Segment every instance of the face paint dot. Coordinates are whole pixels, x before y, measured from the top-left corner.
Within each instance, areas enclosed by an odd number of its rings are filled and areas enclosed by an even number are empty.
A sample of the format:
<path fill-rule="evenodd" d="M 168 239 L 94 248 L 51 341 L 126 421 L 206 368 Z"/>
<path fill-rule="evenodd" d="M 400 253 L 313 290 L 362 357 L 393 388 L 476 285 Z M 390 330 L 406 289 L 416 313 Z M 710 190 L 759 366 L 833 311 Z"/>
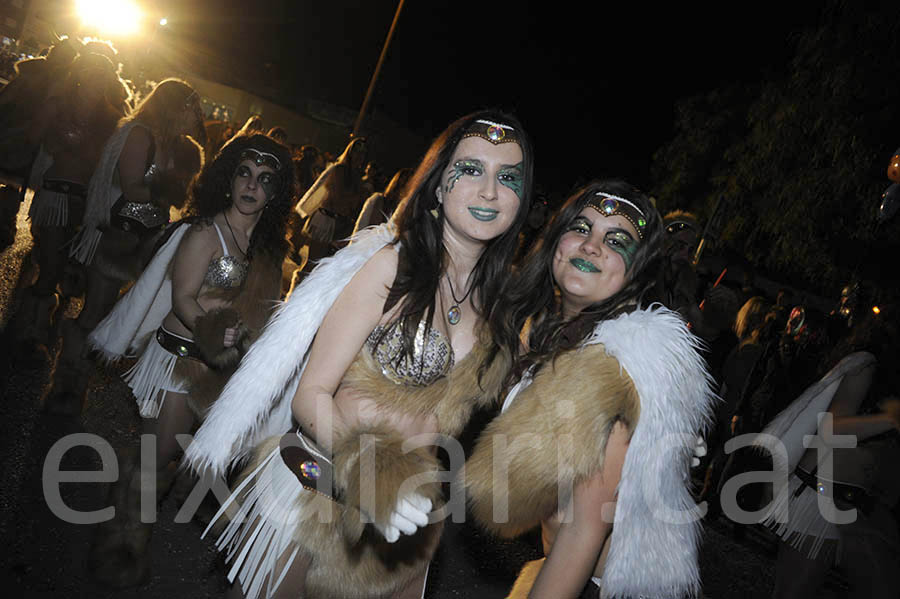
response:
<path fill-rule="evenodd" d="M 302 474 L 305 477 L 312 480 L 317 480 L 321 475 L 321 468 L 317 462 L 312 460 L 308 460 L 301 463 L 300 468 Z"/>
<path fill-rule="evenodd" d="M 506 136 L 506 132 L 502 127 L 498 126 L 492 126 L 487 129 L 487 134 L 491 141 L 497 142 L 501 140 Z"/>

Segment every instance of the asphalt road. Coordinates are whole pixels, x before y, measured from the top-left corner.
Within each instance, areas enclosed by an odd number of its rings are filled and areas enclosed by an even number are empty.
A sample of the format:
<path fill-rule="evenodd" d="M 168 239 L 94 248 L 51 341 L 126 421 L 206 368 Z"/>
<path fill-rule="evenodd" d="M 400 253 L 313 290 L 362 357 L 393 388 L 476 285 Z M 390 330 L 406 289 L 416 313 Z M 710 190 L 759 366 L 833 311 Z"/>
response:
<path fill-rule="evenodd" d="M 0 341 L 4 350 L 0 366 L 0 464 L 4 478 L 0 491 L 0 524 L 2 584 L 8 596 L 26 598 L 70 597 L 164 599 L 222 597 L 227 589 L 224 564 L 210 539 L 201 539 L 202 526 L 195 522 L 175 524 L 179 492 L 170 493 L 162 505 L 151 542 L 152 575 L 146 584 L 129 590 L 112 590 L 92 581 L 88 571 L 88 551 L 95 526 L 67 523 L 49 508 L 42 477 L 48 453 L 69 435 L 80 433 L 99 436 L 120 455 L 124 448 L 137 446 L 141 423 L 130 391 L 118 377 L 128 364 L 111 367 L 97 364 L 81 416 L 66 418 L 46 415 L 40 410 L 41 397 L 48 384 L 56 347 L 46 354 L 28 355 L 12 337 L 10 318 L 14 318 L 20 296 L 17 290 L 34 275 L 28 266 L 31 241 L 26 219 L 27 199 L 19 213 L 16 242 L 0 254 Z M 471 525 L 450 523 L 431 568 L 425 597 L 432 599 L 504 597 L 522 563 L 540 556 L 536 535 L 513 541 L 493 540 Z M 706 523 L 701 564 L 705 598 L 769 597 L 774 579 L 771 538 L 754 530 L 738 542 L 732 537 L 730 523 L 721 520 Z M 89 511 L 106 507 L 107 484 L 102 482 L 77 482 L 58 485 L 63 502 L 74 510 Z M 99 453 L 81 445 L 63 454 L 61 470 L 101 470 Z M 77 314 L 77 300 L 66 309 L 69 316 Z"/>

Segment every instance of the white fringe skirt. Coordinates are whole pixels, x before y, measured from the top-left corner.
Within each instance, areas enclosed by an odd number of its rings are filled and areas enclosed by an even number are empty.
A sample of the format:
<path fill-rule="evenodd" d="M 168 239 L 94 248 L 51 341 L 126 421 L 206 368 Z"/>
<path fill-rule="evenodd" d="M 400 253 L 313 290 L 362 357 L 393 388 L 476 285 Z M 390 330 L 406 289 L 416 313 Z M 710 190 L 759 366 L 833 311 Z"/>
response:
<path fill-rule="evenodd" d="M 136 398 L 140 413 L 143 418 L 157 418 L 163 403 L 166 391 L 178 393 L 189 393 L 189 388 L 186 382 L 177 379 L 174 374 L 175 367 L 179 359 L 184 359 L 164 349 L 157 340 L 155 335 L 150 335 L 146 346 L 135 365 L 123 375 L 123 380 L 128 384 Z M 186 340 L 190 340 L 167 331 L 168 333 Z"/>
<path fill-rule="evenodd" d="M 330 498 L 304 487 L 282 458 L 280 437 L 268 439 L 261 447 L 257 463 L 224 503 L 202 535 L 207 535 L 226 514 L 229 520 L 215 544 L 231 565 L 227 576 L 229 581 L 239 583 L 246 599 L 261 599 L 270 597 L 278 590 L 297 558 L 313 558 L 305 578 L 305 592 L 308 596 L 349 599 L 387 597 L 423 572 L 427 579 L 428 558 L 413 569 L 405 565 L 394 571 L 372 566 L 377 560 L 370 549 L 361 549 L 368 543 L 363 540 L 351 547 L 346 547 L 340 530 L 341 506 Z M 317 459 L 330 464 L 330 460 L 297 431 L 298 443 Z M 424 597 L 424 582 L 420 595 Z"/>
<path fill-rule="evenodd" d="M 64 227 L 70 224 L 70 194 L 75 197 L 82 211 L 84 202 L 83 195 L 85 189 L 82 185 L 59 180 L 45 180 L 42 186 L 34 195 L 29 211 L 29 217 L 33 224 L 40 226 L 59 226 Z M 64 191 L 68 186 L 72 186 L 72 191 Z"/>
<path fill-rule="evenodd" d="M 794 474 L 789 477 L 788 493 L 773 500 L 768 516 L 762 522 L 787 543 L 811 559 L 817 559 L 823 548 L 828 544 L 821 558 L 828 559 L 836 552 L 834 557 L 840 559 L 840 533 L 837 525 L 827 521 L 821 512 L 818 502 L 819 495 Z"/>
<path fill-rule="evenodd" d="M 316 494 L 305 489 L 294 474 L 284 463 L 280 454 L 280 448 L 277 443 L 233 492 L 203 533 L 204 537 L 219 519 L 228 511 L 230 520 L 216 543 L 217 548 L 226 553 L 226 561 L 233 563 L 227 577 L 230 582 L 239 581 L 246 599 L 257 599 L 271 596 L 278 588 L 300 551 L 300 545 L 293 540 L 300 524 L 314 514 L 315 510 L 303 510 L 303 499 L 314 499 Z M 308 443 L 303 435 L 296 433 L 301 444 L 320 459 L 329 460 Z"/>

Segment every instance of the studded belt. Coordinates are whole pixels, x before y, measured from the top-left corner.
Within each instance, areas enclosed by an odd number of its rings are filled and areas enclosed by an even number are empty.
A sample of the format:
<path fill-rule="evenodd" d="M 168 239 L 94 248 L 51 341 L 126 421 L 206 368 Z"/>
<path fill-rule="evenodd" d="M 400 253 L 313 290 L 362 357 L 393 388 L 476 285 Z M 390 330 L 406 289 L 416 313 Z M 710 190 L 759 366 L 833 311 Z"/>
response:
<path fill-rule="evenodd" d="M 161 230 L 169 221 L 168 212 L 152 202 L 142 203 L 126 201 L 124 194 L 114 204 L 111 211 L 110 223 L 117 228 L 140 236 L 149 233 Z"/>
<path fill-rule="evenodd" d="M 297 430 L 283 435 L 280 441 L 280 451 L 283 462 L 297 478 L 301 485 L 306 489 L 337 501 L 337 494 L 333 485 L 333 466 L 331 461 L 314 442 Z"/>
<path fill-rule="evenodd" d="M 156 339 L 160 346 L 167 351 L 179 357 L 202 360 L 199 350 L 193 341 L 172 333 L 162 327 L 158 327 L 156 334 Z"/>
<path fill-rule="evenodd" d="M 860 486 L 835 481 L 831 483 L 832 489 L 832 496 L 836 503 L 844 503 L 856 508 L 867 515 L 871 513 L 876 503 L 876 498 Z M 808 472 L 800 467 L 796 467 L 794 473 L 800 480 L 818 494 L 825 494 L 827 489 L 825 483 L 821 482 L 814 472 Z"/>
<path fill-rule="evenodd" d="M 42 188 L 53 192 L 67 194 L 70 196 L 76 196 L 82 198 L 86 198 L 87 190 L 85 185 L 61 179 L 44 179 L 41 186 Z"/>

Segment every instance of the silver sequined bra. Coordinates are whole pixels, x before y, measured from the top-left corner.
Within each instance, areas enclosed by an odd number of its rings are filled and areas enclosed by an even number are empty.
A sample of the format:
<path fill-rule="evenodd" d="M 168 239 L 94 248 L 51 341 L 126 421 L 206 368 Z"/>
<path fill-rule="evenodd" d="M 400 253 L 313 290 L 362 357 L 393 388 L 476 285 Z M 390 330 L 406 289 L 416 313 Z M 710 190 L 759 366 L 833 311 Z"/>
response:
<path fill-rule="evenodd" d="M 245 261 L 233 255 L 228 255 L 215 259 L 210 262 L 205 276 L 204 283 L 208 286 L 227 289 L 240 287 L 246 278 L 249 268 L 249 264 Z"/>
<path fill-rule="evenodd" d="M 426 339 L 425 330 L 425 320 L 421 320 L 418 326 L 414 342 L 414 352 L 412 358 L 405 356 L 401 359 L 403 348 L 402 328 L 398 326 L 391 327 L 378 344 L 378 340 L 385 328 L 381 325 L 377 326 L 368 337 L 366 345 L 372 356 L 380 365 L 384 376 L 395 383 L 416 386 L 427 386 L 450 371 L 454 364 L 454 353 L 449 341 L 444 334 L 435 328 L 431 328 Z"/>
<path fill-rule="evenodd" d="M 222 247 L 224 255 L 211 261 L 208 267 L 204 280 L 206 286 L 228 289 L 239 287 L 243 284 L 249 270 L 249 263 L 244 259 L 229 254 L 222 234 L 217 224 L 213 222 L 215 229 L 218 234 Z"/>

